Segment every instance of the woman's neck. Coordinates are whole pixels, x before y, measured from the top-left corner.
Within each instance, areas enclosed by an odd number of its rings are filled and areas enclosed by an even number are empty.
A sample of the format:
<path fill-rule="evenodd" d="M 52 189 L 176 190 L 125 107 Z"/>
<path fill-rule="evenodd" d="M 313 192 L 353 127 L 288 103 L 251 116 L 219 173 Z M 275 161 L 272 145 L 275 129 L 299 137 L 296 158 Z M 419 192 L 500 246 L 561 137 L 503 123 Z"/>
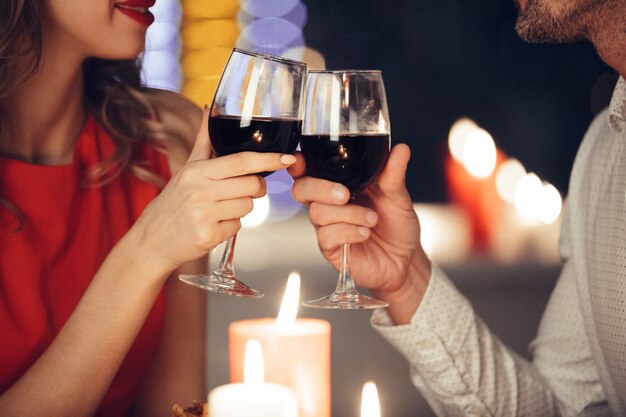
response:
<path fill-rule="evenodd" d="M 0 153 L 26 161 L 40 164 L 55 165 L 67 164 L 72 160 L 74 145 L 84 123 L 86 115 L 84 104 L 84 85 L 82 69 L 83 58 L 65 48 L 55 46 L 53 41 L 44 46 L 38 71 L 10 95 L 5 103 L 11 129 L 2 132 L 3 136 L 0 142 Z"/>

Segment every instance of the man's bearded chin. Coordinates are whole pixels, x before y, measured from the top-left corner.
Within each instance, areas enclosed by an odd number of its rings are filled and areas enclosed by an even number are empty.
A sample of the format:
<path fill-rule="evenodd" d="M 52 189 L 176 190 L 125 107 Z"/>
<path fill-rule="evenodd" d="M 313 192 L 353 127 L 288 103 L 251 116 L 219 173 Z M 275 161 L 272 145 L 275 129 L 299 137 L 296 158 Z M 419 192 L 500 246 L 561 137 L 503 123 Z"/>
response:
<path fill-rule="evenodd" d="M 567 43 L 582 39 L 583 37 L 580 23 L 576 16 L 571 15 L 567 16 L 554 17 L 546 7 L 542 7 L 541 1 L 534 0 L 530 0 L 524 10 L 520 12 L 516 22 L 516 30 L 519 36 L 524 40 L 531 43 L 542 43 L 546 42 L 557 43 Z"/>

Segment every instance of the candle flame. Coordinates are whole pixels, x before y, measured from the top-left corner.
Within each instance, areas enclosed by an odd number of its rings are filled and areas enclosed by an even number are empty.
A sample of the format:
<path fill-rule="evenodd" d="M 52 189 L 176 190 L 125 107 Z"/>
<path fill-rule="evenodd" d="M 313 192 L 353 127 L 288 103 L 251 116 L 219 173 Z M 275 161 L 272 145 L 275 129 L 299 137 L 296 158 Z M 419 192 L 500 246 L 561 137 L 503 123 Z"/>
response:
<path fill-rule="evenodd" d="M 249 384 L 259 384 L 264 382 L 264 365 L 262 349 L 260 342 L 255 339 L 249 339 L 246 344 L 244 363 L 244 383 Z"/>
<path fill-rule="evenodd" d="M 276 322 L 277 326 L 285 327 L 294 325 L 296 319 L 299 302 L 300 284 L 300 275 L 293 271 L 288 278 L 281 306 Z"/>
<path fill-rule="evenodd" d="M 379 399 L 375 383 L 371 382 L 367 382 L 363 387 L 362 393 L 361 410 L 361 417 L 379 417 L 381 416 Z"/>

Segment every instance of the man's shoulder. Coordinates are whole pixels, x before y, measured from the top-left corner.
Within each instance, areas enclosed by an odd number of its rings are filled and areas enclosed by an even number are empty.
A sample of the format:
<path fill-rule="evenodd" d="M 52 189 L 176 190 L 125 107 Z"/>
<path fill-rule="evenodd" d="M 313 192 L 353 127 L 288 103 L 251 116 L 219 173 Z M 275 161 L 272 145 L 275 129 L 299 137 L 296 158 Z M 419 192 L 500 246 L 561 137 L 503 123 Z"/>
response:
<path fill-rule="evenodd" d="M 577 175 L 592 169 L 600 164 L 602 165 L 606 163 L 607 152 L 610 152 L 615 143 L 616 137 L 608 122 L 608 109 L 605 109 L 595 116 L 585 134 L 577 153 L 572 171 L 570 186 L 576 186 L 575 181 L 577 181 Z"/>

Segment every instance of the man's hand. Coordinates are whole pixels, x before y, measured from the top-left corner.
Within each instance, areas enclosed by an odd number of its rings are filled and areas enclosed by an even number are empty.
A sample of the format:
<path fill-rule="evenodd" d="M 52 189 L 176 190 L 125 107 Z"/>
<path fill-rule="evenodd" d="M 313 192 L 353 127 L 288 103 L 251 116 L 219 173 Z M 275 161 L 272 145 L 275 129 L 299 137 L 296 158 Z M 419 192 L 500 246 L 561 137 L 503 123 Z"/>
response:
<path fill-rule="evenodd" d="M 375 297 L 390 303 L 388 311 L 396 324 L 407 323 L 419 305 L 430 278 L 430 263 L 420 244 L 420 226 L 409 194 L 405 186 L 405 176 L 410 154 L 408 146 L 400 143 L 392 149 L 387 163 L 377 181 L 357 196 L 355 203 L 349 203 L 349 191 L 343 185 L 320 179 L 305 176 L 306 169 L 303 155 L 297 154 L 298 161 L 287 170 L 295 179 L 292 191 L 295 200 L 309 206 L 310 219 L 316 230 L 319 245 L 323 255 L 335 268 L 339 269 L 341 244 L 351 243 L 351 270 L 353 278 L 358 285 L 372 290 Z"/>

